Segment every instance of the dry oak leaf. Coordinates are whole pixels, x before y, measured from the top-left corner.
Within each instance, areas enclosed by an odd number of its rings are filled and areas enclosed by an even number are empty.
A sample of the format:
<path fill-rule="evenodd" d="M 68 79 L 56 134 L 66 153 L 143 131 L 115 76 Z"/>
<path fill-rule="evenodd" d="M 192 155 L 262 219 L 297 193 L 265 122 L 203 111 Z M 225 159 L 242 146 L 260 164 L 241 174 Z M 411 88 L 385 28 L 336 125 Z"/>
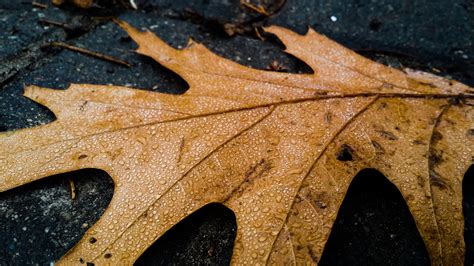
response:
<path fill-rule="evenodd" d="M 407 70 L 403 72 L 371 61 L 311 30 L 304 36 L 276 26 L 265 28 L 286 44 L 286 51 L 304 61 L 314 70 L 314 74 L 289 74 L 252 69 L 215 55 L 200 44 L 192 42 L 183 50 L 174 49 L 150 32 L 140 32 L 124 22 L 118 22 L 139 45 L 137 52 L 151 57 L 184 78 L 191 88 L 182 95 L 170 95 L 130 89 L 125 87 L 76 84 L 64 91 L 28 86 L 24 95 L 51 109 L 58 119 L 54 123 L 0 134 L 0 192 L 41 178 L 82 168 L 104 169 L 115 181 L 115 192 L 110 204 L 101 218 L 61 260 L 59 264 L 90 262 L 100 265 L 131 264 L 158 238 L 179 221 L 203 206 L 213 202 L 222 203 L 235 213 L 238 229 L 232 260 L 233 264 L 297 264 L 318 263 L 339 208 L 353 177 L 364 168 L 375 168 L 384 174 L 400 191 L 407 203 L 430 255 L 432 264 L 463 264 L 464 252 L 461 181 L 474 157 L 473 114 L 474 90 L 465 85 L 425 73 Z"/>
<path fill-rule="evenodd" d="M 66 2 L 71 2 L 78 7 L 86 9 L 90 8 L 93 5 L 94 1 L 92 0 L 66 0 Z M 64 4 L 65 0 L 51 0 L 52 4 L 59 6 Z"/>

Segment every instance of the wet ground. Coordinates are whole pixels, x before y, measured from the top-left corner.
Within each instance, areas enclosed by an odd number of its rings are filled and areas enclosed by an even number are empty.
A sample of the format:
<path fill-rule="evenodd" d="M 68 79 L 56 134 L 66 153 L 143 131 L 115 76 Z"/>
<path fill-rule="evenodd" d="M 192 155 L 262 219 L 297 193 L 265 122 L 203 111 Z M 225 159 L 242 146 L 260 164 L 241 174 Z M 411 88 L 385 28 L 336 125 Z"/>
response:
<path fill-rule="evenodd" d="M 110 20 L 109 16 L 116 16 L 138 27 L 147 27 L 176 48 L 185 46 L 189 37 L 203 43 L 219 55 L 255 68 L 266 69 L 276 60 L 282 70 L 296 73 L 309 72 L 308 67 L 297 59 L 282 52 L 280 42 L 270 37 L 264 43 L 252 30 L 254 26 L 277 24 L 302 33 L 311 27 L 366 56 L 393 67 L 411 67 L 454 78 L 474 87 L 474 3 L 469 0 L 408 1 L 398 0 L 364 1 L 357 0 L 333 1 L 294 0 L 280 1 L 260 1 L 272 15 L 267 18 L 240 6 L 238 2 L 229 0 L 171 1 L 137 1 L 139 8 L 136 12 L 117 5 L 94 9 L 84 12 L 69 6 L 60 9 L 50 6 L 45 9 L 32 6 L 30 1 L 0 1 L 0 132 L 49 123 L 55 118 L 47 109 L 22 97 L 23 86 L 27 84 L 63 89 L 72 83 L 114 84 L 168 93 L 183 93 L 188 86 L 181 78 L 149 59 L 130 52 L 136 45 Z M 99 218 L 112 196 L 114 184 L 104 171 L 86 169 L 49 178 L 0 194 L 0 265 L 45 265 L 57 259 L 78 241 L 86 230 Z M 369 170 L 360 173 L 352 185 L 342 207 L 321 262 L 325 265 L 395 265 L 430 264 L 425 248 L 404 202 L 397 190 L 378 172 Z M 141 265 L 182 264 L 224 264 L 229 262 L 236 230 L 235 219 L 232 212 L 219 205 L 210 205 L 195 213 L 171 230 L 143 255 L 137 263 Z M 472 167 L 464 181 L 464 211 L 466 218 L 467 265 L 474 264 L 474 177 Z M 52 41 L 59 41 L 105 53 L 129 62 L 129 68 L 48 45 Z M 71 201 L 68 180 L 74 180 L 78 197 Z M 53 25 L 50 21 L 58 22 L 62 25 Z"/>

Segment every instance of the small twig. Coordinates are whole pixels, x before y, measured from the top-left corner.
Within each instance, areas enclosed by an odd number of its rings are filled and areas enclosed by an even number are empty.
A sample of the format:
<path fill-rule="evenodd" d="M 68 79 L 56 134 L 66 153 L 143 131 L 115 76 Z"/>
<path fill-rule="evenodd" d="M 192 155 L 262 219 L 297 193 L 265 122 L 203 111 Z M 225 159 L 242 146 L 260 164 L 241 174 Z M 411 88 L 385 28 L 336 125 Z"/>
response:
<path fill-rule="evenodd" d="M 31 2 L 31 3 L 33 7 L 36 7 L 44 9 L 48 8 L 48 5 L 34 1 Z"/>
<path fill-rule="evenodd" d="M 132 8 L 136 10 L 138 9 L 138 8 L 134 0 L 129 0 L 129 2 Z"/>
<path fill-rule="evenodd" d="M 70 189 L 71 194 L 71 198 L 73 201 L 76 197 L 76 190 L 74 182 L 72 179 L 69 179 Z"/>
<path fill-rule="evenodd" d="M 93 16 L 89 18 L 93 19 L 91 20 L 103 21 L 112 20 L 116 18 L 115 16 Z"/>
<path fill-rule="evenodd" d="M 74 28 L 69 25 L 65 23 L 60 22 L 47 19 L 39 19 L 38 21 L 42 23 L 48 24 L 61 27 L 66 29 L 71 30 Z"/>
<path fill-rule="evenodd" d="M 48 45 L 54 46 L 61 47 L 74 51 L 100 59 L 108 61 L 122 65 L 127 67 L 131 67 L 129 63 L 112 57 L 107 55 L 102 54 L 94 51 L 87 50 L 87 49 L 71 45 L 61 42 L 53 42 Z"/>
<path fill-rule="evenodd" d="M 254 32 L 255 30 L 256 35 L 261 41 L 265 41 L 265 40 L 260 33 L 258 29 L 258 27 L 254 27 Z"/>
<path fill-rule="evenodd" d="M 258 6 L 256 6 L 252 4 L 247 2 L 241 1 L 241 5 L 261 15 L 269 17 L 271 15 L 266 11 L 264 7 L 260 5 Z"/>

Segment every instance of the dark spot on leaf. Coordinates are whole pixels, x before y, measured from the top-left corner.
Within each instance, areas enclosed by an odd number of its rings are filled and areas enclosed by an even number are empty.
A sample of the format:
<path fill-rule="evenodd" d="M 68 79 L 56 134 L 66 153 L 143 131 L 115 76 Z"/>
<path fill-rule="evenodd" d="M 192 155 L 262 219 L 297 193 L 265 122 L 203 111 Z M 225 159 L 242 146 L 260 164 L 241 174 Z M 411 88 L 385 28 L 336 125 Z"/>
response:
<path fill-rule="evenodd" d="M 295 197 L 295 202 L 298 203 L 302 201 L 301 197 L 298 195 Z"/>
<path fill-rule="evenodd" d="M 379 106 L 379 109 L 383 109 L 387 107 L 387 103 L 385 102 L 381 102 Z"/>
<path fill-rule="evenodd" d="M 445 120 L 448 124 L 453 125 L 457 124 L 456 123 L 456 122 L 448 118 L 445 118 Z"/>
<path fill-rule="evenodd" d="M 104 258 L 108 258 L 106 259 L 111 258 L 112 254 L 108 253 L 107 252 L 104 256 Z"/>
<path fill-rule="evenodd" d="M 443 135 L 440 133 L 438 132 L 440 131 L 434 131 L 432 135 L 431 140 L 432 144 L 436 144 L 438 141 L 443 139 Z"/>
<path fill-rule="evenodd" d="M 467 131 L 467 135 L 470 136 L 474 136 L 474 129 L 470 129 Z"/>
<path fill-rule="evenodd" d="M 430 170 L 430 183 L 432 186 L 436 186 L 442 189 L 446 189 L 448 186 L 445 180 L 436 173 L 436 171 L 432 170 Z"/>
<path fill-rule="evenodd" d="M 80 257 L 79 262 L 82 264 L 84 264 L 84 260 L 81 258 Z"/>
<path fill-rule="evenodd" d="M 324 91 L 315 91 L 314 94 L 315 97 L 320 96 L 325 96 L 329 93 L 328 92 Z"/>
<path fill-rule="evenodd" d="M 412 201 L 415 197 L 411 194 L 409 194 L 405 196 L 405 201 L 407 202 Z"/>
<path fill-rule="evenodd" d="M 425 183 L 422 176 L 418 175 L 417 176 L 417 182 L 420 187 L 424 187 L 424 183 Z"/>
<path fill-rule="evenodd" d="M 385 149 L 383 148 L 381 144 L 374 140 L 373 139 L 372 144 L 376 151 L 376 153 L 380 154 L 384 154 L 385 153 Z"/>
<path fill-rule="evenodd" d="M 463 94 L 460 94 L 454 97 L 450 98 L 448 102 L 452 105 L 456 106 L 462 104 L 466 103 L 465 102 L 465 98 Z"/>
<path fill-rule="evenodd" d="M 430 149 L 429 160 L 429 164 L 430 168 L 432 168 L 441 163 L 444 161 L 442 157 L 442 153 L 441 151 L 437 151 L 432 149 L 431 151 Z"/>
<path fill-rule="evenodd" d="M 84 101 L 79 108 L 81 111 L 84 111 L 85 106 L 88 104 L 88 101 Z"/>
<path fill-rule="evenodd" d="M 435 88 L 437 87 L 433 84 L 429 82 L 424 82 L 418 81 L 419 84 L 433 88 Z"/>
<path fill-rule="evenodd" d="M 294 209 L 292 210 L 291 210 L 290 214 L 296 216 L 298 216 L 299 213 L 298 210 Z"/>
<path fill-rule="evenodd" d="M 414 139 L 413 144 L 418 145 L 425 145 L 425 143 L 421 140 L 415 140 Z"/>
<path fill-rule="evenodd" d="M 353 160 L 353 156 L 352 155 L 354 151 L 350 146 L 346 144 L 342 144 L 338 151 L 336 155 L 337 160 L 342 161 L 351 161 Z"/>
<path fill-rule="evenodd" d="M 330 122 L 331 124 L 332 118 L 332 113 L 328 112 L 327 112 L 324 117 L 325 122 L 329 124 Z"/>
<path fill-rule="evenodd" d="M 93 244 L 97 242 L 97 239 L 93 237 L 92 237 L 90 238 L 89 239 L 89 243 Z"/>
<path fill-rule="evenodd" d="M 315 204 L 321 209 L 325 209 L 327 206 L 324 202 L 317 200 L 316 199 Z"/>
<path fill-rule="evenodd" d="M 398 137 L 391 132 L 389 131 L 379 130 L 378 133 L 384 138 L 390 140 L 398 140 Z"/>
<path fill-rule="evenodd" d="M 246 189 L 251 186 L 255 179 L 261 178 L 267 172 L 272 168 L 271 164 L 264 159 L 261 159 L 258 163 L 250 167 L 245 173 L 245 177 L 241 183 L 233 190 L 231 192 L 224 201 L 224 202 L 228 200 L 229 198 L 235 195 L 240 195 Z"/>
<path fill-rule="evenodd" d="M 83 154 L 82 154 L 77 158 L 79 159 L 83 159 L 89 157 L 87 155 Z"/>
<path fill-rule="evenodd" d="M 89 262 L 88 261 L 86 265 L 89 266 L 93 266 L 96 264 Z"/>
<path fill-rule="evenodd" d="M 252 178 L 253 180 L 253 177 L 260 177 L 267 171 L 271 168 L 269 164 L 265 159 L 261 159 L 257 164 L 251 167 L 247 170 L 245 174 L 245 178 L 247 181 Z"/>

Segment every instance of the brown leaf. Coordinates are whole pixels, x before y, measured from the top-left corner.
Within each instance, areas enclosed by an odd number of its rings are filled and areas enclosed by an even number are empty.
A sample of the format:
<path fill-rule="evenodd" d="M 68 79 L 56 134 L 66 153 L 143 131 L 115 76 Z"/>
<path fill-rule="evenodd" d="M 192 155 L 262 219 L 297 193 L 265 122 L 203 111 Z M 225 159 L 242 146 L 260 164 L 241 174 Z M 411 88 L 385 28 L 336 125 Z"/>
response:
<path fill-rule="evenodd" d="M 384 174 L 400 191 L 407 203 L 433 263 L 462 264 L 464 253 L 461 182 L 463 175 L 473 161 L 473 90 L 465 85 L 428 74 L 409 70 L 403 72 L 370 61 L 311 30 L 303 36 L 273 25 L 265 30 L 279 37 L 286 46 L 286 50 L 312 67 L 314 74 L 290 74 L 251 69 L 215 55 L 200 44 L 192 42 L 183 50 L 175 50 L 150 32 L 140 32 L 123 22 L 119 23 L 139 45 L 138 52 L 153 58 L 161 64 L 182 76 L 191 87 L 184 95 L 169 95 L 130 89 L 124 87 L 75 84 L 65 91 L 53 90 L 32 86 L 26 87 L 25 96 L 50 108 L 58 119 L 47 125 L 0 134 L 0 192 L 41 178 L 82 168 L 98 168 L 107 171 L 115 182 L 115 193 L 109 206 L 98 222 L 86 232 L 82 240 L 61 259 L 60 264 L 91 262 L 99 264 L 131 264 L 158 238 L 186 216 L 209 203 L 219 202 L 233 210 L 237 219 L 238 230 L 232 260 L 234 264 L 295 263 L 318 262 L 342 201 L 353 177 L 363 168 L 375 168 Z"/>
<path fill-rule="evenodd" d="M 78 7 L 86 9 L 90 8 L 93 5 L 94 1 L 92 0 L 66 0 L 66 2 L 71 2 Z M 52 3 L 55 5 L 59 6 L 63 4 L 64 4 L 65 0 L 52 0 Z"/>

